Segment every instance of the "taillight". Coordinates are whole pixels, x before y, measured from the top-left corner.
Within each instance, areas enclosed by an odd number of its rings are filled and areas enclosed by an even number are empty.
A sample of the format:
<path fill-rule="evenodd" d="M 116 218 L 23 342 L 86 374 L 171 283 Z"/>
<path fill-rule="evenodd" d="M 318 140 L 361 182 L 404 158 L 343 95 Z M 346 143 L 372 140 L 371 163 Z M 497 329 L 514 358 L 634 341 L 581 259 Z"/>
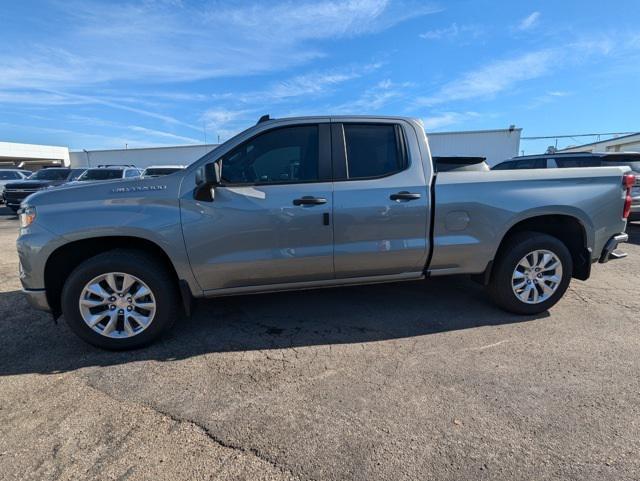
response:
<path fill-rule="evenodd" d="M 627 219 L 630 214 L 632 204 L 632 200 L 631 191 L 635 183 L 636 177 L 632 174 L 625 174 L 623 177 L 623 186 L 626 190 L 625 200 L 624 204 L 623 213 L 623 219 Z"/>

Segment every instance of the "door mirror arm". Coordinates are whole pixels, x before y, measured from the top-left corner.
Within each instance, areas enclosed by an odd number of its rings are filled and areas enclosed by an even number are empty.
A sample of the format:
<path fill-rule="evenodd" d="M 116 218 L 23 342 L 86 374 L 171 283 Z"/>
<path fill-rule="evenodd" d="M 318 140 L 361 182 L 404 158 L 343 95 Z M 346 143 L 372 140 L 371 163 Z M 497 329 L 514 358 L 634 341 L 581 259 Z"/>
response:
<path fill-rule="evenodd" d="M 194 192 L 194 198 L 198 200 L 210 202 L 214 200 L 215 196 L 215 188 L 222 185 L 221 168 L 221 160 L 217 160 L 217 161 L 206 164 L 198 168 L 195 175 L 195 182 L 196 186 Z"/>

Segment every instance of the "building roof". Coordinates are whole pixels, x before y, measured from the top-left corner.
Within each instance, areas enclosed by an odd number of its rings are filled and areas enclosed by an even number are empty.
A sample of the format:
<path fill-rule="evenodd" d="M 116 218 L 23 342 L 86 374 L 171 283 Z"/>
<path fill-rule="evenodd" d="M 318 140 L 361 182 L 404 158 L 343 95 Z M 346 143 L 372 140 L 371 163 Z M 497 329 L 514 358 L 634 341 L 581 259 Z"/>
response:
<path fill-rule="evenodd" d="M 640 131 L 635 133 L 629 134 L 604 140 L 573 146 L 568 147 L 558 150 L 558 152 L 583 148 L 587 148 L 592 147 L 598 145 L 612 143 L 628 143 L 629 140 L 634 141 L 634 137 L 637 137 L 637 141 L 640 141 Z"/>

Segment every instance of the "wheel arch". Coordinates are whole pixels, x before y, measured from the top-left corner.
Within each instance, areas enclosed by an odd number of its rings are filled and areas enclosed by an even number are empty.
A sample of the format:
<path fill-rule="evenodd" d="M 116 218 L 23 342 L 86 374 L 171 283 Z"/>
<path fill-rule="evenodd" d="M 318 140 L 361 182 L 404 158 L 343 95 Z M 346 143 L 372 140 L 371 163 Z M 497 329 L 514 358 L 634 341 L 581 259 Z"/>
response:
<path fill-rule="evenodd" d="M 171 277 L 180 293 L 184 297 L 186 293 L 183 286 L 184 282 L 180 277 L 169 255 L 160 245 L 148 239 L 132 236 L 101 236 L 76 240 L 63 245 L 54 250 L 47 259 L 44 269 L 44 280 L 47 299 L 55 318 L 61 314 L 61 295 L 64 284 L 73 270 L 86 260 L 101 253 L 117 249 L 137 250 L 153 256 L 161 262 Z"/>
<path fill-rule="evenodd" d="M 544 233 L 557 238 L 564 243 L 571 254 L 574 267 L 572 277 L 582 280 L 588 279 L 591 271 L 591 253 L 588 230 L 583 220 L 576 215 L 552 213 L 554 214 L 540 214 L 520 219 L 509 227 L 502 237 L 501 241 L 494 255 L 494 259 L 498 259 L 504 249 L 507 242 L 514 234 L 527 231 Z M 492 262 L 489 269 L 496 263 Z"/>

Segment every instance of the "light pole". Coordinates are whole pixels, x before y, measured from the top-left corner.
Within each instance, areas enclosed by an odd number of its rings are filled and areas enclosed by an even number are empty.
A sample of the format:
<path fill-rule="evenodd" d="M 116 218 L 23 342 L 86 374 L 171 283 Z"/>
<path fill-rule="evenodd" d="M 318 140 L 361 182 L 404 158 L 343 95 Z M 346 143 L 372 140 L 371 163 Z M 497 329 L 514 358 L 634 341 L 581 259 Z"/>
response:
<path fill-rule="evenodd" d="M 86 155 L 87 159 L 87 163 L 88 167 L 91 167 L 90 162 L 90 156 L 89 152 L 85 149 L 83 149 L 83 150 Z"/>

